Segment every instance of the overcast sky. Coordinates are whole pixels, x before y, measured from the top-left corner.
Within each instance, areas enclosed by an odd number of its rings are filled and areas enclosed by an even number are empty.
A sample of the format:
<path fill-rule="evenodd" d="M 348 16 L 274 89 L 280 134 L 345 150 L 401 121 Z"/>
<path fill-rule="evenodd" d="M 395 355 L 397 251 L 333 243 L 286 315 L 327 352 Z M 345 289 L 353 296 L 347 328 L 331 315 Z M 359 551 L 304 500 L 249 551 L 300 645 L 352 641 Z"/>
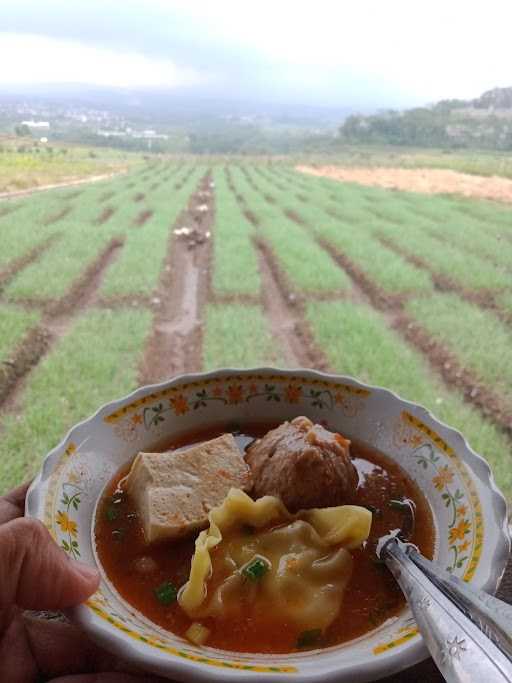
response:
<path fill-rule="evenodd" d="M 82 83 L 131 87 L 143 86 L 172 88 L 183 86 L 233 97 L 291 101 L 321 105 L 361 107 L 410 106 L 449 97 L 474 97 L 494 86 L 511 86 L 510 49 L 512 2 L 507 0 L 73 0 L 0 0 L 0 86 L 39 83 Z"/>

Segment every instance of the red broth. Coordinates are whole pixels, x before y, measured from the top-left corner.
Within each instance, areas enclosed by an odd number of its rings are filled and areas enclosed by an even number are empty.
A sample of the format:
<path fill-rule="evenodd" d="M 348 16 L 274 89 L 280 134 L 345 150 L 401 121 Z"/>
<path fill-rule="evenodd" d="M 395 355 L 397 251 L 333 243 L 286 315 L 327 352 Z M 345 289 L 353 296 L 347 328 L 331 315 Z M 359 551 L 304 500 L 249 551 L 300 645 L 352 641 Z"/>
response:
<path fill-rule="evenodd" d="M 434 530 L 432 514 L 426 499 L 406 472 L 383 454 L 365 445 L 352 442 L 351 455 L 361 477 L 355 498 L 351 503 L 369 507 L 373 513 L 370 537 L 362 549 L 353 551 L 354 569 L 338 616 L 323 635 L 308 645 L 316 647 L 328 647 L 363 635 L 403 609 L 405 599 L 390 573 L 375 557 L 375 543 L 380 536 L 404 525 L 404 511 L 389 505 L 390 500 L 411 499 L 416 506 L 414 531 L 410 539 L 428 557 L 432 557 L 434 545 Z M 168 541 L 150 546 L 145 544 L 142 527 L 135 507 L 120 485 L 128 470 L 128 466 L 117 473 L 108 486 L 98 507 L 95 534 L 99 558 L 109 578 L 123 598 L 158 625 L 182 637 L 193 622 L 184 612 L 176 601 L 168 605 L 160 604 L 155 595 L 155 589 L 169 581 L 178 588 L 187 581 L 194 548 L 195 537 L 180 541 Z M 211 618 L 200 620 L 211 632 L 207 642 L 208 646 L 239 652 L 286 653 L 298 649 L 302 636 L 294 624 L 286 622 L 276 614 L 263 614 L 249 608 L 241 617 L 227 619 Z M 194 433 L 158 448 L 163 451 L 197 443 L 221 434 L 228 430 L 217 429 Z M 261 436 L 276 425 L 244 426 L 243 432 L 234 433 L 242 448 L 251 439 Z"/>

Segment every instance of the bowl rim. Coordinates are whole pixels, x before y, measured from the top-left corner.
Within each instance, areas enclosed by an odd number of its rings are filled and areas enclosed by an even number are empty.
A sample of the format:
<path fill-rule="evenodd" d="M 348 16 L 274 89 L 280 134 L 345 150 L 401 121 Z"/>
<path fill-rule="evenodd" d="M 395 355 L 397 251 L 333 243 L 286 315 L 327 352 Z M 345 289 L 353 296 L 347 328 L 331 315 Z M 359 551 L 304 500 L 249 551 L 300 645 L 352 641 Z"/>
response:
<path fill-rule="evenodd" d="M 434 421 L 453 439 L 456 447 L 465 452 L 464 462 L 480 477 L 483 486 L 488 488 L 493 502 L 492 511 L 499 534 L 496 538 L 494 553 L 486 562 L 489 567 L 489 576 L 480 588 L 490 593 L 496 593 L 506 567 L 511 547 L 511 535 L 508 523 L 508 503 L 497 485 L 489 463 L 474 450 L 461 432 L 443 422 L 422 405 L 404 398 L 391 389 L 363 382 L 352 376 L 302 367 L 290 368 L 279 368 L 272 366 L 257 366 L 249 368 L 238 368 L 227 366 L 205 372 L 183 373 L 169 378 L 161 382 L 140 386 L 123 397 L 104 403 L 89 417 L 73 425 L 57 445 L 47 453 L 27 492 L 25 508 L 25 516 L 38 518 L 40 486 L 44 477 L 53 470 L 53 458 L 72 437 L 74 432 L 93 422 L 107 412 L 114 412 L 127 403 L 131 403 L 148 394 L 177 385 L 212 379 L 224 375 L 236 375 L 241 376 L 261 373 L 288 376 L 301 375 L 324 381 L 347 382 L 359 388 L 386 395 Z M 261 674 L 254 672 L 207 667 L 198 662 L 169 658 L 164 665 L 149 653 L 142 653 L 136 641 L 129 641 L 103 624 L 93 623 L 90 611 L 82 604 L 65 611 L 67 615 L 86 631 L 89 638 L 121 657 L 157 674 L 176 677 L 181 680 L 194 681 L 242 681 Z M 419 637 L 409 642 L 408 651 L 391 651 L 381 654 L 378 659 L 344 667 L 343 676 L 352 676 L 359 681 L 372 681 L 410 667 L 427 658 L 429 654 L 421 633 Z M 292 680 L 301 683 L 319 682 L 328 683 L 339 680 L 340 673 L 332 669 L 328 671 L 285 673 L 265 673 L 265 679 L 272 683 L 279 681 Z"/>

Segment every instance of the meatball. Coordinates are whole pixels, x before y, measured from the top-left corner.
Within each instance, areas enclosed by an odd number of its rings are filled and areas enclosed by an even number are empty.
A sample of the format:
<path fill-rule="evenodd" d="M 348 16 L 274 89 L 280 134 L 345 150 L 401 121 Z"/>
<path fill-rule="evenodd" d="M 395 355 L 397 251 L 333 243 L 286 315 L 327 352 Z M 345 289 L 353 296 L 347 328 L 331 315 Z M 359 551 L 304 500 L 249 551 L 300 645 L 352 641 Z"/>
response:
<path fill-rule="evenodd" d="M 295 512 L 300 509 L 335 506 L 349 502 L 353 497 L 358 484 L 358 472 L 350 460 L 349 449 L 350 442 L 340 435 L 329 431 L 320 425 L 314 424 L 307 417 L 298 417 L 290 422 L 286 422 L 269 432 L 250 446 L 246 453 L 246 460 L 251 469 L 254 483 L 253 493 L 258 497 L 265 495 L 273 495 L 280 498 L 289 511 Z"/>

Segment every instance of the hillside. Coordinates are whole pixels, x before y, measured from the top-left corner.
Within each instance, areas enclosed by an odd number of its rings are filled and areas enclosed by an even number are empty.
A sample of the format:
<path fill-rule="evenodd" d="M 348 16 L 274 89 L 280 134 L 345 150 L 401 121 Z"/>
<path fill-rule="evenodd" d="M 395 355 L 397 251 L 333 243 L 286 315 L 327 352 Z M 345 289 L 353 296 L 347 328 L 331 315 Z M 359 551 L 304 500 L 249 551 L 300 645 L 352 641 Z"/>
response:
<path fill-rule="evenodd" d="M 404 111 L 386 111 L 370 116 L 352 116 L 346 119 L 340 130 L 340 136 L 345 142 L 371 144 L 386 144 L 425 147 L 437 147 L 453 149 L 475 148 L 505 151 L 512 150 L 512 87 L 491 89 L 474 100 L 443 100 L 429 107 L 416 108 Z"/>

